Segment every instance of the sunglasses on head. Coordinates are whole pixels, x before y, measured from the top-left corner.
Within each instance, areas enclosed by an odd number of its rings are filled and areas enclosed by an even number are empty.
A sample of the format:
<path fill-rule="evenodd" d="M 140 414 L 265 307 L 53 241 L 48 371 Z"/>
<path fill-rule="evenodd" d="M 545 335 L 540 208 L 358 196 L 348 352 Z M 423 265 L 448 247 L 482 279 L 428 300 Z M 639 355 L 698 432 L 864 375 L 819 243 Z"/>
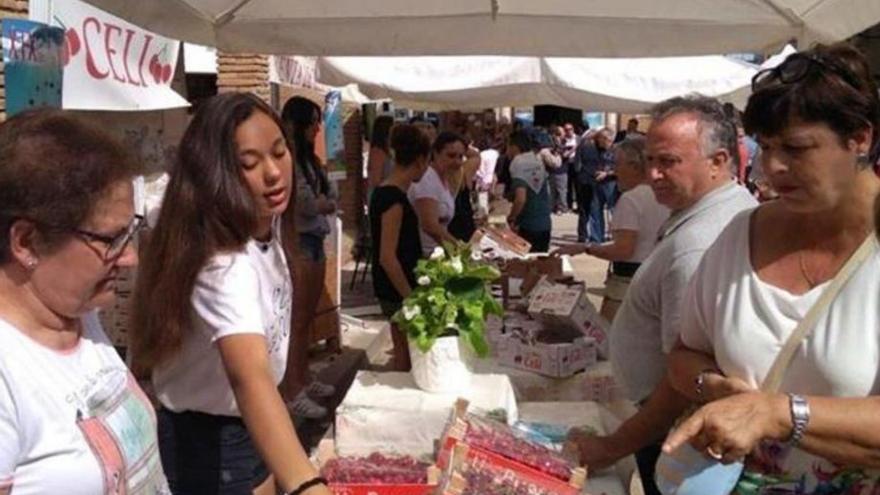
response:
<path fill-rule="evenodd" d="M 823 71 L 833 73 L 854 89 L 861 92 L 862 86 L 859 80 L 848 68 L 832 59 L 814 54 L 795 53 L 791 55 L 778 66 L 759 71 L 752 79 L 751 86 L 753 92 L 765 87 L 776 84 L 792 84 L 797 83 L 816 71 Z"/>

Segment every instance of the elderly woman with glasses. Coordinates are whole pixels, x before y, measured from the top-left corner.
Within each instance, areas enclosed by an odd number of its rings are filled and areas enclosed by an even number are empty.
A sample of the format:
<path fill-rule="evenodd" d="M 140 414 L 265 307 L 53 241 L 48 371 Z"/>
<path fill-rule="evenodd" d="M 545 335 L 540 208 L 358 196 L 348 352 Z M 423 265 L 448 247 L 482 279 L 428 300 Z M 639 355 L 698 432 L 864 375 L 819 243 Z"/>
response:
<path fill-rule="evenodd" d="M 877 157 L 880 126 L 880 101 L 864 57 L 850 45 L 839 44 L 792 55 L 778 67 L 757 74 L 743 120 L 747 132 L 756 134 L 762 150 L 761 167 L 779 198 L 737 216 L 706 253 L 689 286 L 682 309 L 680 341 L 670 357 L 670 380 L 677 391 L 703 406 L 668 437 L 663 449 L 670 453 L 685 443 L 726 463 L 745 458 L 745 469 L 735 493 L 872 494 L 880 491 L 880 374 L 880 259 L 874 232 L 876 203 L 880 182 L 869 166 Z M 830 303 L 817 306 L 815 324 L 801 326 L 809 332 L 805 339 L 793 341 L 793 359 L 782 362 L 780 375 L 769 371 L 786 342 L 852 256 L 854 271 Z M 781 376 L 781 385 L 773 393 L 760 388 L 768 376 Z"/>
<path fill-rule="evenodd" d="M 131 242 L 143 222 L 134 212 L 132 179 L 137 166 L 116 141 L 57 110 L 35 110 L 14 116 L 0 126 L 0 494 L 83 493 L 169 493 L 158 455 L 155 412 L 101 328 L 96 312 L 113 303 L 116 280 L 122 269 L 136 266 L 138 258 Z"/>

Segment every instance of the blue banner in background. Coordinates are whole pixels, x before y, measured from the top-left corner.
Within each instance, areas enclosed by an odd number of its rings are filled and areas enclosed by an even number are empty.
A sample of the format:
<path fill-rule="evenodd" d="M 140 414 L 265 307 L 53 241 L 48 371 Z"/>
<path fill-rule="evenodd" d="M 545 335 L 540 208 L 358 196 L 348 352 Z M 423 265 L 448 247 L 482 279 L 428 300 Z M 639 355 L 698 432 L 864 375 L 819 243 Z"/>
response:
<path fill-rule="evenodd" d="M 346 170 L 341 92 L 334 90 L 327 93 L 325 100 L 324 113 L 323 117 L 324 121 L 324 127 L 325 149 L 328 166 L 329 178 L 333 180 L 340 180 L 346 178 Z"/>
<path fill-rule="evenodd" d="M 2 38 L 5 84 L 6 112 L 8 117 L 28 108 L 45 106 L 61 108 L 62 104 L 63 78 L 63 67 L 66 59 L 65 52 L 65 33 L 63 29 L 32 21 L 17 19 L 2 19 Z"/>

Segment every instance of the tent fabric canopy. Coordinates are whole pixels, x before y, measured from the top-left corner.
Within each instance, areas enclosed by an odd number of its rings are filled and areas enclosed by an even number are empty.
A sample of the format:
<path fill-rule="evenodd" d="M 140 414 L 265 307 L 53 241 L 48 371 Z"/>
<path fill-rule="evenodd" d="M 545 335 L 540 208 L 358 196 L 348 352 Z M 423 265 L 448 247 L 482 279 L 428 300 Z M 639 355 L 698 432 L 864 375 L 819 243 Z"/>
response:
<path fill-rule="evenodd" d="M 722 56 L 682 57 L 635 59 L 505 57 L 473 57 L 322 57 L 317 60 L 318 80 L 333 85 L 356 83 L 371 99 L 391 98 L 398 104 L 407 108 L 431 110 L 471 109 L 505 106 L 529 106 L 539 104 L 553 104 L 575 108 L 588 108 L 595 111 L 642 112 L 655 103 L 676 95 L 693 92 L 714 96 L 742 107 L 748 95 L 748 86 L 758 67 Z"/>
<path fill-rule="evenodd" d="M 155 0 L 140 3 L 129 0 L 87 0 L 91 4 L 164 36 L 219 48 L 224 51 L 329 56 L 406 55 L 489 55 L 591 57 L 677 56 L 754 51 L 774 51 L 795 38 L 802 48 L 816 41 L 838 41 L 859 32 L 880 21 L 880 0 L 662 0 L 625 0 L 603 1 L 565 0 L 449 0 L 438 2 L 403 0 Z"/>

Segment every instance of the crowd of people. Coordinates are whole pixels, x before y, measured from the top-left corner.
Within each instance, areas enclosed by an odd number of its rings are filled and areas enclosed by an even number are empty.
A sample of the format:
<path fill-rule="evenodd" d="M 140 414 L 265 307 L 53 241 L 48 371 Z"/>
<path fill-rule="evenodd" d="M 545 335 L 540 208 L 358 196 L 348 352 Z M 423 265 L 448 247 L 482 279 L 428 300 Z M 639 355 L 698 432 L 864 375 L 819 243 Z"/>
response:
<path fill-rule="evenodd" d="M 609 285 L 618 284 L 622 302 L 610 330 L 612 366 L 638 412 L 607 436 L 575 434 L 582 461 L 595 470 L 635 453 L 647 494 L 659 493 L 653 482 L 656 463 L 687 445 L 721 463 L 746 460 L 737 493 L 870 494 L 880 489 L 878 386 L 880 265 L 877 162 L 880 151 L 880 98 L 864 57 L 848 44 L 837 44 L 801 52 L 756 76 L 742 120 L 714 98 L 695 95 L 672 98 L 655 106 L 645 136 L 634 121 L 617 136 L 605 128 L 581 135 L 572 123 L 548 130 L 513 128 L 502 140 L 472 137 L 419 124 L 376 123 L 371 144 L 369 218 L 374 244 L 373 285 L 384 315 L 392 316 L 415 286 L 413 267 L 439 244 L 469 240 L 480 220 L 480 197 L 501 182 L 512 205 L 506 222 L 539 251 L 549 251 L 552 214 L 578 205 L 578 242 L 558 252 L 591 255 L 611 261 Z M 214 97 L 198 109 L 182 138 L 158 219 L 142 244 L 133 309 L 130 371 L 106 338 L 95 313 L 112 303 L 119 270 L 138 266 L 137 239 L 145 221 L 134 209 L 132 180 L 139 163 L 104 132 L 56 109 L 20 112 L 0 126 L 0 493 L 330 494 L 298 439 L 289 414 L 326 414 L 311 398 L 328 393 L 327 386 L 308 379 L 304 334 L 317 304 L 313 283 L 325 257 L 323 241 L 338 196 L 313 148 L 321 109 L 305 99 L 290 99 L 280 115 L 254 95 L 230 93 Z M 409 368 L 406 336 L 394 332 L 394 366 Z M 749 166 L 761 170 L 761 204 L 746 186 Z M 759 160 L 744 142 L 747 134 L 760 144 Z M 149 381 L 155 408 L 135 377 Z M 295 259 L 317 271 L 292 272 Z M 615 210 L 607 239 L 604 221 L 609 209 Z"/>

